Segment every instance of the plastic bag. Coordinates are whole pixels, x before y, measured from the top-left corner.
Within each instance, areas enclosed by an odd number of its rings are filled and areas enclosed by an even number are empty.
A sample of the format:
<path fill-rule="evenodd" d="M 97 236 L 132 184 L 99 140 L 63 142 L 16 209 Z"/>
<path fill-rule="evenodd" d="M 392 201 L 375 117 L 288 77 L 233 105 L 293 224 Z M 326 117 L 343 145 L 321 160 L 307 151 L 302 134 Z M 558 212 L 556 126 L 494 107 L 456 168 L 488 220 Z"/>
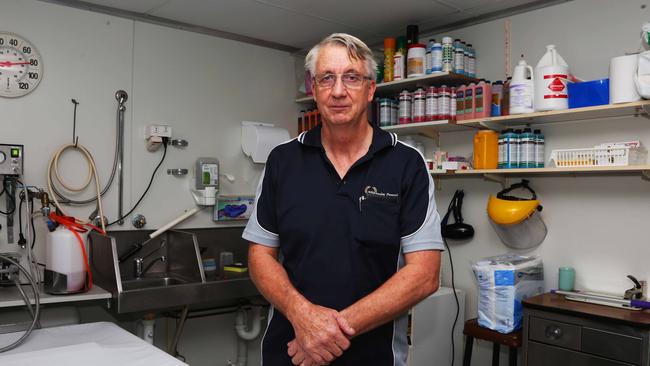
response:
<path fill-rule="evenodd" d="M 472 267 L 478 282 L 479 288 L 478 311 L 478 325 L 503 333 L 509 333 L 522 327 L 522 300 L 540 294 L 544 292 L 544 280 L 542 260 L 535 256 L 530 257 L 522 256 L 512 253 L 508 253 L 503 255 L 486 258 L 472 263 Z"/>

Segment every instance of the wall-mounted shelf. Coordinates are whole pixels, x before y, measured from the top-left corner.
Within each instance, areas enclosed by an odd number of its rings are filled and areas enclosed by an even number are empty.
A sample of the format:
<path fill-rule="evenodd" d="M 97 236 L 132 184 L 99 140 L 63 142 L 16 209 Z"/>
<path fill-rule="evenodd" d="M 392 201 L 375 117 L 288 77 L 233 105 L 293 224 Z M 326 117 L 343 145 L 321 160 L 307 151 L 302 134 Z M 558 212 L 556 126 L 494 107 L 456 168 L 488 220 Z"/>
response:
<path fill-rule="evenodd" d="M 508 186 L 508 179 L 518 177 L 541 176 L 569 176 L 571 177 L 593 175 L 591 176 L 634 176 L 639 175 L 642 179 L 650 181 L 650 165 L 638 165 L 634 166 L 593 167 L 558 168 L 556 167 L 546 168 L 499 169 L 455 170 L 430 170 L 430 174 L 436 179 L 436 187 L 440 189 L 439 178 L 455 177 L 459 178 L 482 177 L 488 180 L 500 183 L 504 187 Z"/>
<path fill-rule="evenodd" d="M 393 97 L 402 90 L 406 89 L 410 90 L 420 86 L 425 87 L 434 84 L 438 86 L 444 84 L 450 86 L 455 86 L 477 81 L 476 79 L 461 75 L 449 72 L 438 72 L 433 74 L 423 76 L 377 84 L 377 87 L 375 95 L 377 97 Z M 310 104 L 314 102 L 313 97 L 309 96 L 296 99 L 295 103 L 304 104 Z"/>
<path fill-rule="evenodd" d="M 650 101 L 644 101 L 616 104 L 612 104 L 556 111 L 537 112 L 533 113 L 474 119 L 458 121 L 458 125 L 478 127 L 486 127 L 496 129 L 503 127 L 530 124 L 538 124 L 564 122 L 570 122 L 635 116 L 649 113 L 644 108 L 650 111 Z"/>
<path fill-rule="evenodd" d="M 423 122 L 397 125 L 382 127 L 382 129 L 399 134 L 419 134 L 436 139 L 438 132 L 463 131 L 471 129 L 471 127 L 458 125 L 447 120 L 439 120 L 435 121 Z"/>
<path fill-rule="evenodd" d="M 557 168 L 558 167 L 541 168 L 503 169 L 487 169 L 467 170 L 447 171 L 437 170 L 431 171 L 431 174 L 437 177 L 465 177 L 478 176 L 507 177 L 530 176 L 562 176 L 597 175 L 640 175 L 645 179 L 650 179 L 650 165 L 634 165 L 632 166 L 591 167 Z"/>

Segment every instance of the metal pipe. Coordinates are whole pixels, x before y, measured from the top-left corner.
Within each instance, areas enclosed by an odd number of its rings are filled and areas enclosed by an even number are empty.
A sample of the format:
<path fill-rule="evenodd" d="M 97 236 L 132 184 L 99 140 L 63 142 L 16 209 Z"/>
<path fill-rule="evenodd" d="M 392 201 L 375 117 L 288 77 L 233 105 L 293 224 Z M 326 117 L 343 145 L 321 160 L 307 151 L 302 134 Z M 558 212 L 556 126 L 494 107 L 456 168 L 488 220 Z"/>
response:
<path fill-rule="evenodd" d="M 118 110 L 117 114 L 118 124 L 118 150 L 119 150 L 117 167 L 118 177 L 118 225 L 124 225 L 123 212 L 123 170 L 124 148 L 124 113 L 126 109 L 125 104 L 124 104 L 128 98 L 128 94 L 122 90 L 118 90 L 115 95 L 115 97 L 118 102 Z"/>
<path fill-rule="evenodd" d="M 183 330 L 189 311 L 189 305 L 185 305 L 182 310 L 180 319 L 177 324 L 174 337 L 172 343 L 169 348 L 168 351 L 169 354 L 175 357 L 178 353 L 177 348 L 178 343 L 181 337 Z"/>

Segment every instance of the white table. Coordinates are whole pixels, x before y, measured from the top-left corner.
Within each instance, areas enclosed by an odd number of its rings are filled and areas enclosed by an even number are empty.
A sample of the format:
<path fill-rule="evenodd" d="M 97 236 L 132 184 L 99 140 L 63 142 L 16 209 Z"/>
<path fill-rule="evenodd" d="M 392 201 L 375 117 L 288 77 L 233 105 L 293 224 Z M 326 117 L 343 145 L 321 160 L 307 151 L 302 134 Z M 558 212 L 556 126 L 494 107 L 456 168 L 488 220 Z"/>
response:
<path fill-rule="evenodd" d="M 34 330 L 28 339 L 20 346 L 10 351 L 0 354 L 0 365 L 9 366 L 59 365 L 64 366 L 153 366 L 180 366 L 187 365 L 114 324 L 106 322 L 93 323 L 65 326 Z M 0 346 L 8 345 L 16 340 L 21 336 L 22 332 L 14 333 L 0 334 Z"/>

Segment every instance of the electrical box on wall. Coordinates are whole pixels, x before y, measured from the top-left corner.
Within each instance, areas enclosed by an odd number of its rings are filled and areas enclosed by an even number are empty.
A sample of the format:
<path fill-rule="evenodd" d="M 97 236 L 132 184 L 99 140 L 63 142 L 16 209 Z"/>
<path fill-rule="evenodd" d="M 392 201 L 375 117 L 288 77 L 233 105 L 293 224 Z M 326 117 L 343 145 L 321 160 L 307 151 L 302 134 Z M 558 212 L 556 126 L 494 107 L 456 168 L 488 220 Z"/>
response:
<path fill-rule="evenodd" d="M 172 134 L 172 130 L 171 126 L 167 125 L 148 125 L 145 130 L 145 139 L 149 139 L 152 137 L 166 137 L 171 138 Z"/>
<path fill-rule="evenodd" d="M 21 175 L 23 172 L 23 152 L 24 148 L 23 145 L 18 145 L 0 144 L 0 175 Z"/>
<path fill-rule="evenodd" d="M 163 138 L 171 138 L 172 134 L 172 130 L 171 126 L 165 125 L 148 125 L 145 129 L 145 133 L 146 147 L 148 151 L 153 152 L 159 149 L 163 142 Z"/>

